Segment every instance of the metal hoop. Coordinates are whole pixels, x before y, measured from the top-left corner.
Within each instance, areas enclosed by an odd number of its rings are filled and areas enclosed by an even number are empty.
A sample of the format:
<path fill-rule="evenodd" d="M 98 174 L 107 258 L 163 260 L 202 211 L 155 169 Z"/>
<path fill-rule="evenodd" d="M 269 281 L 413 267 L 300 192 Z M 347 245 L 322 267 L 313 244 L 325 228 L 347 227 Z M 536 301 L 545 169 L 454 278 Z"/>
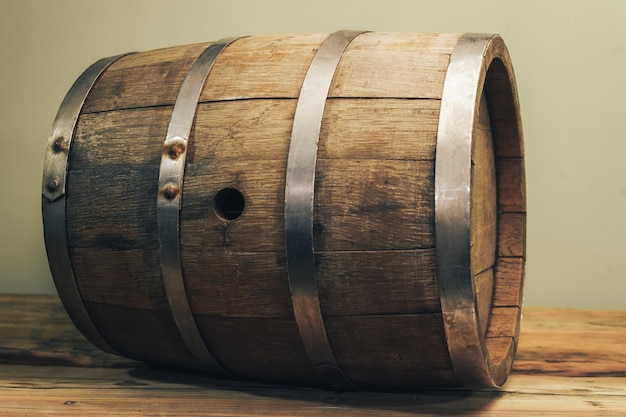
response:
<path fill-rule="evenodd" d="M 338 365 L 326 332 L 319 301 L 315 268 L 313 236 L 313 211 L 315 170 L 319 136 L 325 103 L 336 68 L 345 48 L 361 31 L 339 31 L 330 35 L 321 45 L 311 63 L 302 85 L 295 113 L 287 165 L 285 196 L 285 240 L 288 275 L 294 314 L 305 350 L 313 368 L 324 382 L 330 386 L 340 388 L 353 386 Z"/>
<path fill-rule="evenodd" d="M 42 214 L 44 226 L 44 236 L 50 269 L 60 298 L 68 314 L 80 332 L 91 342 L 102 350 L 119 355 L 97 328 L 87 310 L 78 287 L 72 266 L 67 237 L 66 220 L 66 182 L 70 149 L 79 114 L 90 91 L 101 75 L 114 61 L 128 54 L 124 54 L 99 60 L 82 73 L 72 86 L 66 95 L 57 113 L 48 141 L 44 165 L 42 191 Z"/>
<path fill-rule="evenodd" d="M 506 378 L 506 367 L 512 364 L 512 350 L 506 355 L 509 360 L 502 363 L 494 363 L 488 351 L 478 318 L 475 289 L 471 268 L 470 245 L 470 214 L 472 137 L 487 72 L 492 61 L 497 57 L 502 60 L 511 77 L 510 60 L 500 36 L 488 34 L 465 34 L 460 39 L 451 56 L 443 88 L 436 148 L 435 173 L 435 217 L 437 268 L 445 333 L 452 365 L 462 385 L 467 388 L 482 388 L 500 386 Z"/>
<path fill-rule="evenodd" d="M 199 98 L 206 79 L 216 59 L 223 50 L 238 38 L 225 38 L 214 43 L 207 47 L 192 65 L 182 84 L 176 100 L 164 143 L 159 175 L 157 205 L 158 230 L 162 276 L 167 298 L 177 327 L 182 338 L 192 354 L 201 365 L 215 374 L 231 375 L 214 357 L 207 346 L 196 324 L 187 296 L 182 271 L 179 242 L 180 223 L 179 214 L 181 205 L 187 146 Z"/>

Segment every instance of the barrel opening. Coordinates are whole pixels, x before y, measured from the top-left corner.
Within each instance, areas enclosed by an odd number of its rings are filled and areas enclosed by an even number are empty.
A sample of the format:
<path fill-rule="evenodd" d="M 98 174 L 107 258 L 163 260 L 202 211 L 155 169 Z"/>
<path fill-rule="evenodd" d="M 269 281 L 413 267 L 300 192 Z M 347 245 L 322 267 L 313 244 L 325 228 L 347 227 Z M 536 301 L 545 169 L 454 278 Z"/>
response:
<path fill-rule="evenodd" d="M 243 213 L 245 206 L 245 200 L 243 195 L 238 189 L 228 187 L 222 189 L 215 195 L 213 209 L 214 207 L 214 212 L 217 217 L 224 221 L 231 221 L 240 217 Z"/>
<path fill-rule="evenodd" d="M 523 172 L 523 139 L 520 126 L 519 107 L 512 70 L 505 60 L 509 58 L 494 57 L 487 70 L 483 92 L 488 103 L 495 161 L 498 223 L 496 243 L 496 255 L 493 280 L 493 293 L 488 321 L 486 326 L 485 343 L 491 362 L 502 370 L 511 366 L 519 335 L 519 328 L 521 316 L 525 250 L 525 184 Z"/>

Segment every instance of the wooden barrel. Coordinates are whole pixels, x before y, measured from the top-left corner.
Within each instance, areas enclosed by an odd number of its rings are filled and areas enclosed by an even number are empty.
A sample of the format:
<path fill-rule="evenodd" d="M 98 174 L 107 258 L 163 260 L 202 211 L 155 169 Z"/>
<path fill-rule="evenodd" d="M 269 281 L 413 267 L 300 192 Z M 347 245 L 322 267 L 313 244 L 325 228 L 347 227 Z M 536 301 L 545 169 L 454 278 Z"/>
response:
<path fill-rule="evenodd" d="M 352 388 L 398 389 L 425 386 L 491 387 L 503 384 L 511 368 L 519 335 L 525 250 L 525 189 L 522 134 L 515 81 L 508 52 L 498 35 L 364 33 L 344 31 L 330 34 L 247 37 L 125 55 L 97 62 L 76 81 L 60 108 L 48 143 L 43 182 L 43 220 L 48 258 L 58 292 L 71 318 L 87 338 L 103 349 L 144 361 L 205 370 L 210 374 L 282 383 Z"/>

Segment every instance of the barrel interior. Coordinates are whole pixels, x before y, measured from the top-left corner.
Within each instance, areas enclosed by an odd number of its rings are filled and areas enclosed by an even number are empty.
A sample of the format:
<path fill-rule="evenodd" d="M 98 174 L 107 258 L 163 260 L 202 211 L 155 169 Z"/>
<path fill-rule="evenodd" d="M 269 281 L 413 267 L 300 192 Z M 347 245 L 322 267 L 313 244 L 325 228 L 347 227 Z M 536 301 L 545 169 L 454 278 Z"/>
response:
<path fill-rule="evenodd" d="M 478 174 L 480 167 L 474 166 L 473 178 L 490 178 L 490 187 L 495 193 L 494 204 L 480 204 L 472 215 L 473 225 L 480 225 L 481 221 L 474 218 L 488 213 L 497 220 L 487 233 L 490 237 L 481 239 L 482 245 L 489 241 L 488 252 L 473 255 L 472 272 L 475 278 L 479 319 L 484 335 L 485 346 L 490 360 L 506 369 L 510 368 L 518 341 L 521 316 L 525 252 L 525 225 L 526 219 L 523 144 L 513 75 L 508 71 L 502 58 L 494 58 L 486 73 L 479 117 L 488 114 L 489 122 L 478 126 L 490 126 L 490 132 L 475 132 L 475 151 L 492 155 L 493 161 L 490 175 Z M 492 147 L 487 149 L 479 144 L 482 135 L 491 136 Z M 498 375 L 494 378 L 502 380 L 503 375 Z"/>

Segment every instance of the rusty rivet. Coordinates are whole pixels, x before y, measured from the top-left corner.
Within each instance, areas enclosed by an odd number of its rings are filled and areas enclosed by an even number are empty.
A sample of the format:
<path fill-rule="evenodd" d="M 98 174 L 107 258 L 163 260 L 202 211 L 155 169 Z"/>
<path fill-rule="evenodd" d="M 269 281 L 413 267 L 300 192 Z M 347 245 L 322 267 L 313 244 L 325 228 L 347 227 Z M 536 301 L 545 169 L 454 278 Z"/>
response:
<path fill-rule="evenodd" d="M 56 192 L 58 189 L 60 184 L 59 183 L 59 179 L 58 177 L 54 177 L 46 183 L 46 185 L 47 189 L 51 192 Z"/>
<path fill-rule="evenodd" d="M 66 145 L 63 136 L 59 136 L 61 137 L 56 138 L 53 143 L 52 145 L 52 149 L 54 153 L 59 153 L 65 150 L 66 149 Z"/>
<path fill-rule="evenodd" d="M 186 151 L 186 147 L 184 143 L 178 142 L 166 147 L 166 152 L 169 157 L 174 160 L 178 159 L 178 157 Z"/>
<path fill-rule="evenodd" d="M 164 197 L 168 199 L 168 200 L 172 200 L 176 198 L 180 193 L 180 188 L 174 184 L 173 183 L 169 183 L 164 186 L 163 193 Z"/>

